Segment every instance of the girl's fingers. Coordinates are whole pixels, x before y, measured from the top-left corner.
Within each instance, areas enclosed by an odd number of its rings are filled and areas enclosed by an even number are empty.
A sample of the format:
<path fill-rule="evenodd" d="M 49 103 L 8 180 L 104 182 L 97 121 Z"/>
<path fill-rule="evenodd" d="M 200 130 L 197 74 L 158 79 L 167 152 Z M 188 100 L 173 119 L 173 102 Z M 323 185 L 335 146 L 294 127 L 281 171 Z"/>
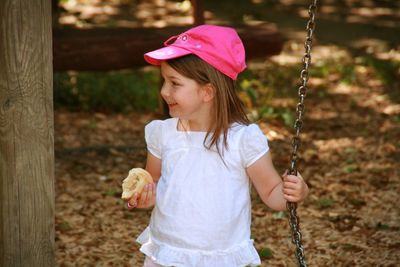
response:
<path fill-rule="evenodd" d="M 294 196 L 284 194 L 284 197 L 287 201 L 292 202 L 298 202 L 299 200 L 299 198 Z"/>
<path fill-rule="evenodd" d="M 151 199 L 154 203 L 156 191 L 155 187 L 155 183 L 151 184 L 151 194 L 152 192 L 151 196 L 153 197 Z"/>
<path fill-rule="evenodd" d="M 152 201 L 152 200 L 154 197 L 155 190 L 154 189 L 154 183 L 150 184 L 149 183 L 148 194 L 148 201 Z"/>
<path fill-rule="evenodd" d="M 300 196 L 300 192 L 299 194 L 298 190 L 290 189 L 283 189 L 283 193 L 287 195 L 294 196 Z"/>
<path fill-rule="evenodd" d="M 288 189 L 298 189 L 302 186 L 298 183 L 290 182 L 285 182 L 287 181 L 283 182 L 283 188 Z"/>
<path fill-rule="evenodd" d="M 132 209 L 136 207 L 139 208 L 146 208 L 152 205 L 155 201 L 155 183 L 149 183 L 148 185 L 147 183 L 140 194 L 136 193 L 134 195 L 127 203 L 128 209 Z"/>
<path fill-rule="evenodd" d="M 154 183 L 150 183 L 150 184 L 145 185 L 144 189 L 141 195 L 140 202 L 139 200 L 139 205 L 142 206 L 146 207 L 150 204 L 152 203 L 152 199 L 154 198 L 154 187 L 155 187 Z"/>
<path fill-rule="evenodd" d="M 282 177 L 285 179 L 282 179 L 286 182 L 298 183 L 300 180 L 300 178 L 294 175 L 287 175 Z"/>
<path fill-rule="evenodd" d="M 135 193 L 132 197 L 127 203 L 128 210 L 129 209 L 131 209 L 136 207 L 137 206 L 138 194 L 139 193 Z"/>
<path fill-rule="evenodd" d="M 141 194 L 140 200 L 139 201 L 139 205 L 143 205 L 146 204 L 148 198 L 149 192 L 149 184 L 146 184 Z"/>
<path fill-rule="evenodd" d="M 298 202 L 304 200 L 308 193 L 308 188 L 306 187 L 304 187 L 300 184 L 298 184 L 296 188 L 288 187 L 283 187 L 282 191 L 283 191 L 284 198 L 288 201 L 293 202 Z"/>

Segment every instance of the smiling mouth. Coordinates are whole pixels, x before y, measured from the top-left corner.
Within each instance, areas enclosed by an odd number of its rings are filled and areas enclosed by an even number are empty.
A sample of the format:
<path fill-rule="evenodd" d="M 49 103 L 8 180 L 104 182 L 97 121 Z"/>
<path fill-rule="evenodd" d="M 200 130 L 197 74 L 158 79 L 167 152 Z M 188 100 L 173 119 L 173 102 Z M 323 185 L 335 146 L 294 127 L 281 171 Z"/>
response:
<path fill-rule="evenodd" d="M 177 103 L 167 102 L 167 104 L 169 107 L 173 107 L 177 105 Z"/>

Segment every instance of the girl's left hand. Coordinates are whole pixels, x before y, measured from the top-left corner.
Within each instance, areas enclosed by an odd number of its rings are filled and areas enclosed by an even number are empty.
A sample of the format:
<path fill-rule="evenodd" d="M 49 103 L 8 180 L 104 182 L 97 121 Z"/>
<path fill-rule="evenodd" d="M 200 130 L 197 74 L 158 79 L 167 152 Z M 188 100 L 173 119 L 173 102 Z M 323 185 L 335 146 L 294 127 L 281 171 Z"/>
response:
<path fill-rule="evenodd" d="M 283 194 L 285 199 L 290 202 L 299 202 L 304 200 L 307 196 L 309 192 L 309 189 L 303 178 L 299 172 L 298 172 L 297 176 L 293 175 L 289 175 L 288 176 L 287 171 L 283 174 Z"/>
<path fill-rule="evenodd" d="M 132 198 L 128 201 L 128 209 L 139 208 L 149 208 L 155 205 L 156 197 L 156 184 L 154 183 L 148 183 L 143 189 L 143 191 L 139 194 L 140 193 L 135 193 Z"/>

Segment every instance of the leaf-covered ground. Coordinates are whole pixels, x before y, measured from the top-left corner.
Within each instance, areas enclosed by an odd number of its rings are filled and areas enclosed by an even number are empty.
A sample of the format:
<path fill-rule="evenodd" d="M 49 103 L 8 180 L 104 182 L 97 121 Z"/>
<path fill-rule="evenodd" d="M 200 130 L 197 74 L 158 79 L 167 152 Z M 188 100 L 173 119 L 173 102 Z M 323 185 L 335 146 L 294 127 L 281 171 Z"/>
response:
<path fill-rule="evenodd" d="M 383 90 L 380 82 L 362 71 L 363 82 L 371 84 L 363 88 L 336 82 L 334 76 L 330 81 L 311 78 L 310 84 L 316 88 L 322 83 L 327 83 L 328 88 L 320 95 L 317 90 L 309 92 L 306 103 L 307 111 L 300 157 L 300 170 L 311 187 L 311 195 L 299 209 L 307 259 L 311 266 L 396 266 L 400 260 L 400 227 L 398 202 L 399 186 L 399 144 L 400 130 L 399 123 L 400 105 L 393 103 Z M 150 211 L 128 211 L 120 199 L 121 182 L 131 167 L 143 167 L 145 156 L 143 137 L 143 124 L 158 116 L 151 114 L 108 115 L 100 113 L 75 113 L 59 110 L 55 112 L 56 148 L 56 229 L 57 261 L 62 266 L 140 266 L 143 258 L 134 239 L 143 230 L 148 222 Z M 252 230 L 256 246 L 265 255 L 262 266 L 294 266 L 293 248 L 290 242 L 286 213 L 278 213 L 268 210 L 254 193 L 253 198 L 253 225 Z M 280 120 L 275 119 L 267 120 L 263 119 L 259 123 L 269 139 L 275 164 L 278 170 L 283 171 L 288 164 L 291 130 Z M 279 97 L 273 100 L 279 105 Z"/>
<path fill-rule="evenodd" d="M 378 41 L 366 44 L 375 60 L 367 63 L 368 57 L 357 58 L 352 50 L 317 40 L 313 53 L 313 63 L 317 72 L 312 73 L 309 92 L 306 99 L 306 117 L 302 137 L 303 142 L 300 151 L 299 169 L 311 187 L 310 197 L 298 208 L 308 266 L 400 266 L 400 209 L 398 204 L 400 188 L 400 129 L 399 78 L 400 47 L 396 44 L 389 49 Z M 143 136 L 143 126 L 158 115 L 154 113 L 105 114 L 97 112 L 89 113 L 70 112 L 59 108 L 55 113 L 56 187 L 56 258 L 59 266 L 141 266 L 144 257 L 138 252 L 138 246 L 134 241 L 137 236 L 147 225 L 151 211 L 147 210 L 128 211 L 120 197 L 122 180 L 132 167 L 144 167 L 146 151 Z M 295 110 L 296 94 L 280 94 L 279 81 L 299 74 L 286 72 L 287 66 L 298 64 L 303 51 L 298 42 L 288 41 L 282 54 L 267 61 L 248 62 L 253 75 L 251 79 L 260 80 L 262 85 L 255 88 L 256 92 L 268 84 L 274 92 L 272 96 L 258 95 L 259 99 L 247 101 L 254 111 L 252 115 L 258 122 L 269 140 L 276 169 L 282 172 L 288 165 L 292 130 L 284 122 L 291 122 L 290 115 L 281 110 Z M 262 256 L 262 266 L 296 266 L 286 213 L 270 211 L 253 191 L 252 235 L 256 246 Z M 369 15 L 380 16 L 381 26 L 397 20 L 385 20 L 392 10 L 382 7 L 378 9 L 349 9 L 350 13 L 360 13 L 365 20 Z M 263 114 L 261 105 L 267 105 L 274 108 L 275 112 Z M 328 8 L 324 8 L 327 16 L 332 15 Z M 268 79 L 275 79 L 276 83 L 268 83 Z M 298 36 L 292 31 L 293 40 Z M 266 70 L 275 69 L 272 74 Z M 360 40 L 360 50 L 364 46 Z"/>

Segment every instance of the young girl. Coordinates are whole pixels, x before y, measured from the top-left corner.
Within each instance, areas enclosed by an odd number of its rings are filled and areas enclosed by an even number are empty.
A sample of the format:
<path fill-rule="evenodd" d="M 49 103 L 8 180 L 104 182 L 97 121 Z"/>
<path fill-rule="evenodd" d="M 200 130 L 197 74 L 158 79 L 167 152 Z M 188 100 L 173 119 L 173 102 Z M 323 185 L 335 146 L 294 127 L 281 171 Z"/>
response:
<path fill-rule="evenodd" d="M 172 37 L 164 43 L 165 47 L 145 54 L 145 59 L 151 64 L 160 65 L 164 83 L 161 89 L 161 95 L 168 105 L 171 119 L 151 121 L 145 128 L 145 135 L 148 151 L 146 168 L 153 177 L 155 183 L 146 185 L 144 191 L 140 195 L 136 194 L 128 201 L 128 208 L 146 208 L 154 206 L 149 225 L 136 240 L 142 245 L 140 249 L 146 256 L 144 266 L 207 267 L 223 267 L 258 266 L 261 262 L 250 235 L 251 212 L 250 183 L 253 184 L 264 203 L 274 210 L 285 210 L 287 201 L 296 202 L 301 201 L 308 195 L 308 187 L 301 176 L 284 175 L 282 180 L 273 166 L 266 137 L 256 124 L 250 124 L 242 105 L 235 91 L 235 81 L 238 74 L 246 68 L 244 47 L 236 32 L 232 28 L 209 25 L 203 25 L 191 29 L 177 36 Z"/>

